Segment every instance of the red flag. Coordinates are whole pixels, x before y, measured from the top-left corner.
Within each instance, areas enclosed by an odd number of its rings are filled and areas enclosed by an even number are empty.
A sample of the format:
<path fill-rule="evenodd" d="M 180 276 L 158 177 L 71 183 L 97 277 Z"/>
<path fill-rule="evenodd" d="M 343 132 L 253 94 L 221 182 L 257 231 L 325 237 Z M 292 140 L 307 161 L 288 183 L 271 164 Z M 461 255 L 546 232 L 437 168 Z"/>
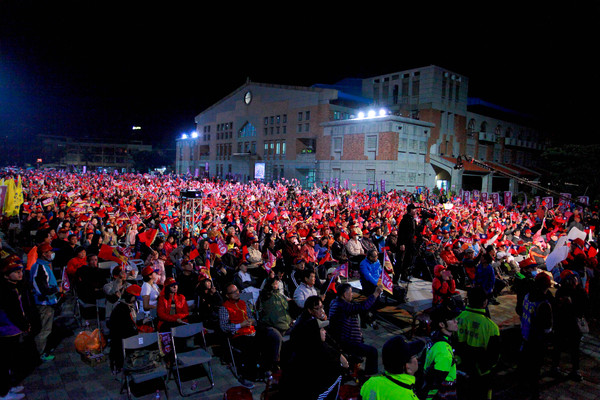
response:
<path fill-rule="evenodd" d="M 158 231 L 158 230 L 150 228 L 149 228 L 138 234 L 139 240 L 150 248 L 157 235 Z"/>
<path fill-rule="evenodd" d="M 97 257 L 107 261 L 114 261 L 120 263 L 127 261 L 125 257 L 119 254 L 118 250 L 110 245 L 102 244 Z"/>
<path fill-rule="evenodd" d="M 218 256 L 221 256 L 227 253 L 227 246 L 223 239 L 222 238 L 218 238 L 216 242 L 213 242 L 209 244 L 209 248 L 212 253 Z"/>
<path fill-rule="evenodd" d="M 26 270 L 30 270 L 32 266 L 37 260 L 38 256 L 37 251 L 37 246 L 35 246 L 31 248 L 27 255 L 27 261 Z"/>
<path fill-rule="evenodd" d="M 63 293 L 69 291 L 70 289 L 70 282 L 68 276 L 68 275 L 66 272 L 66 267 L 63 267 L 61 281 L 62 279 L 61 285 L 62 291 Z"/>
<path fill-rule="evenodd" d="M 348 276 L 348 263 L 345 263 L 336 268 L 336 273 L 339 273 L 340 276 L 347 278 Z"/>
<path fill-rule="evenodd" d="M 271 253 L 272 252 L 267 250 L 268 256 L 268 261 L 263 264 L 263 268 L 268 272 L 274 267 L 276 262 L 276 257 Z"/>
<path fill-rule="evenodd" d="M 318 263 L 319 265 L 323 265 L 326 262 L 330 261 L 332 258 L 330 253 L 328 251 L 325 256 L 320 259 Z"/>
<path fill-rule="evenodd" d="M 384 261 L 383 265 L 386 272 L 393 273 L 393 266 L 390 259 L 388 254 L 387 251 L 385 251 L 383 252 L 384 256 Z"/>

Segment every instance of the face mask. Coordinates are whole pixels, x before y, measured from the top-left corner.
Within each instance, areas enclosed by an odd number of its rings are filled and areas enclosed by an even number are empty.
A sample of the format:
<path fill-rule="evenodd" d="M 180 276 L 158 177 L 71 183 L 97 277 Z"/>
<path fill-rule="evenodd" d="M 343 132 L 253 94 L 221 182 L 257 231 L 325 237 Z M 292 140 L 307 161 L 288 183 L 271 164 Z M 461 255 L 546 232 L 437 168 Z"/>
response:
<path fill-rule="evenodd" d="M 111 229 L 110 227 L 107 231 L 110 233 L 114 232 L 113 231 L 112 227 Z"/>
<path fill-rule="evenodd" d="M 55 259 L 55 253 L 52 253 L 50 257 L 50 259 L 51 261 Z"/>
<path fill-rule="evenodd" d="M 204 238 L 207 238 L 207 234 L 202 234 L 203 239 Z"/>

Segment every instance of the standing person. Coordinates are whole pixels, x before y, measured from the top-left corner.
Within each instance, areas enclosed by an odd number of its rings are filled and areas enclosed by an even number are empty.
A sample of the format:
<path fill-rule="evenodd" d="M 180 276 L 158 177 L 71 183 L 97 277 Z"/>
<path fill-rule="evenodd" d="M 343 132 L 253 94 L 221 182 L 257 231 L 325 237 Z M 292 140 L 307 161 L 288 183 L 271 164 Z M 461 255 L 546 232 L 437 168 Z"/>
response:
<path fill-rule="evenodd" d="M 442 304 L 433 309 L 431 315 L 432 329 L 434 330 L 432 336 L 433 345 L 428 351 L 423 368 L 425 371 L 425 391 L 427 399 L 437 399 L 452 400 L 457 399 L 456 388 L 457 371 L 452 340 L 453 335 L 458 331 L 458 323 L 456 319 L 459 313 L 451 308 L 446 304 Z"/>
<path fill-rule="evenodd" d="M 552 295 L 548 292 L 553 283 L 548 273 L 543 272 L 538 274 L 535 278 L 535 285 L 532 291 L 525 296 L 523 303 L 523 307 L 521 319 L 521 325 L 522 343 L 519 363 L 518 367 L 519 375 L 522 379 L 523 387 L 530 390 L 532 398 L 538 398 L 540 389 L 539 384 L 540 375 L 545 353 L 546 353 L 553 327 Z"/>
<path fill-rule="evenodd" d="M 396 258 L 396 264 L 394 267 L 394 273 L 393 282 L 395 283 L 399 280 L 405 281 L 410 278 L 409 273 L 413 263 L 416 250 L 416 222 L 415 217 L 417 213 L 417 210 L 413 202 L 407 206 L 406 211 L 401 220 L 398 226 L 398 232 Z"/>
<path fill-rule="evenodd" d="M 55 308 L 58 303 L 58 299 L 57 295 L 59 291 L 58 283 L 53 272 L 51 263 L 54 258 L 54 253 L 50 244 L 44 243 L 37 248 L 38 259 L 32 266 L 30 272 L 30 278 L 34 296 L 34 300 L 40 316 L 41 329 L 35 338 L 36 347 L 42 361 L 52 361 L 55 357 L 45 351 L 48 337 L 52 331 Z"/>
<path fill-rule="evenodd" d="M 401 336 L 397 336 L 388 340 L 384 345 L 382 349 L 382 359 L 384 370 L 383 374 L 371 377 L 362 386 L 360 392 L 362 400 L 386 400 L 390 399 L 401 400 L 419 400 L 414 391 L 414 387 L 416 379 L 415 376 L 419 368 L 417 356 L 423 351 L 424 346 L 424 342 L 420 340 L 416 340 L 408 342 Z"/>
<path fill-rule="evenodd" d="M 579 371 L 580 363 L 580 344 L 583 335 L 578 326 L 577 319 L 586 317 L 589 312 L 589 301 L 588 294 L 582 286 L 578 276 L 570 270 L 564 270 L 561 274 L 561 284 L 555 294 L 554 327 L 555 332 L 554 339 L 554 349 L 552 371 L 555 375 L 562 375 L 559 369 L 560 357 L 562 352 L 566 352 L 570 355 L 572 366 L 572 370 L 568 376 L 571 379 L 575 381 L 581 381 L 582 377 Z"/>
<path fill-rule="evenodd" d="M 343 351 L 358 357 L 366 357 L 365 371 L 364 372 L 367 377 L 378 373 L 378 349 L 365 343 L 359 321 L 359 314 L 366 312 L 372 307 L 383 290 L 381 284 L 377 286 L 374 292 L 365 301 L 359 302 L 353 302 L 353 297 L 352 286 L 347 283 L 342 283 L 337 290 L 338 297 L 333 300 L 330 305 L 329 315 L 329 319 L 331 323 L 329 332 L 334 340 L 340 345 Z"/>
<path fill-rule="evenodd" d="M 491 264 L 492 260 L 491 256 L 489 254 L 485 253 L 481 259 L 480 264 L 476 267 L 475 278 L 473 283 L 476 287 L 478 286 L 483 288 L 486 293 L 490 304 L 497 305 L 500 303 L 494 298 L 494 291 L 495 283 L 496 279 L 495 272 Z"/>
<path fill-rule="evenodd" d="M 458 360 L 458 368 L 468 375 L 464 393 L 464 397 L 472 400 L 491 399 L 492 393 L 492 382 L 494 374 L 494 369 L 499 359 L 500 353 L 500 335 L 498 326 L 488 317 L 486 309 L 488 301 L 488 296 L 482 287 L 473 287 L 467 293 L 467 308 L 457 317 L 458 327 L 456 349 Z M 458 393 L 461 397 L 461 386 L 458 386 Z"/>
<path fill-rule="evenodd" d="M 20 393 L 24 388 L 21 386 L 14 387 L 11 379 L 11 369 L 14 365 L 15 357 L 19 356 L 18 350 L 21 337 L 28 334 L 31 330 L 31 324 L 27 316 L 28 313 L 23 304 L 22 297 L 26 293 L 22 293 L 22 289 L 19 284 L 23 278 L 23 265 L 21 260 L 16 256 L 12 255 L 3 259 L 1 265 L 2 277 L 0 281 L 0 351 L 3 355 L 0 358 L 0 400 L 22 399 L 25 395 Z"/>

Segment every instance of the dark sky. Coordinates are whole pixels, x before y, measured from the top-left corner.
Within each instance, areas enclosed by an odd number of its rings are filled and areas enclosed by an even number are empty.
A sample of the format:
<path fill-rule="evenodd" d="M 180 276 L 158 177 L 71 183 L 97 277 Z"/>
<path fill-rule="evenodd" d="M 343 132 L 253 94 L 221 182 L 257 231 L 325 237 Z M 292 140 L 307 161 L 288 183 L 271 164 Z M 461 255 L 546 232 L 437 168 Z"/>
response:
<path fill-rule="evenodd" d="M 183 132 L 193 130 L 193 117 L 243 84 L 247 77 L 256 82 L 297 85 L 334 82 L 347 77 L 366 77 L 434 64 L 470 77 L 470 95 L 526 113 L 537 114 L 555 128 L 553 135 L 575 137 L 580 141 L 599 141 L 583 132 L 593 130 L 592 119 L 596 112 L 595 104 L 586 104 L 588 96 L 597 96 L 600 78 L 596 60 L 598 9 L 578 1 L 541 7 L 504 2 L 496 6 L 466 6 L 453 2 L 440 9 L 431 4 L 424 9 L 368 5 L 360 9 L 339 5 L 329 8 L 319 3 L 293 3 L 291 8 L 282 3 L 245 7 L 229 2 L 211 8 L 187 8 L 128 1 L 113 2 L 0 0 L 0 133 L 2 137 L 27 136 L 36 133 L 127 137 L 133 125 L 142 126 L 144 138 L 171 144 Z"/>

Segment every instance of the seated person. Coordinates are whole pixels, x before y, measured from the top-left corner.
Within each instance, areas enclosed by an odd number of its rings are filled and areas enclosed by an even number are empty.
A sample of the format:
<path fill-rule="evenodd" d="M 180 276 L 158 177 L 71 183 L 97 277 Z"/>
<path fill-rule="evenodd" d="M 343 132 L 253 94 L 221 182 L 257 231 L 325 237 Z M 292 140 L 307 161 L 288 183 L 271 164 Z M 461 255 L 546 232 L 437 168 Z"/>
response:
<path fill-rule="evenodd" d="M 89 255 L 85 265 L 83 265 L 76 270 L 74 278 L 74 283 L 76 287 L 78 297 L 84 302 L 90 304 L 95 304 L 96 300 L 105 297 L 103 290 L 103 287 L 106 281 L 104 271 L 98 268 L 98 257 L 95 255 Z"/>
<path fill-rule="evenodd" d="M 130 285 L 123 293 L 120 299 L 115 306 L 111 314 L 111 318 L 108 323 L 109 331 L 109 336 L 111 340 L 109 357 L 112 371 L 116 373 L 120 372 L 123 367 L 124 360 L 123 355 L 122 339 L 137 335 L 138 333 L 138 328 L 135 322 L 137 319 L 137 311 L 136 302 L 141 293 L 141 288 L 137 285 Z"/>
<path fill-rule="evenodd" d="M 366 257 L 361 262 L 359 267 L 360 281 L 363 295 L 368 296 L 374 292 L 382 273 L 382 266 L 378 258 L 378 252 L 375 250 L 369 250 Z"/>
<path fill-rule="evenodd" d="M 434 306 L 449 302 L 453 296 L 457 293 L 456 288 L 456 284 L 450 271 L 443 265 L 439 264 L 434 267 L 434 278 L 432 282 L 432 288 L 433 298 L 432 302 Z"/>
<path fill-rule="evenodd" d="M 75 251 L 75 256 L 69 259 L 66 268 L 67 275 L 71 280 L 75 280 L 76 271 L 83 266 L 87 264 L 86 251 L 83 246 L 77 246 L 74 251 Z"/>
<path fill-rule="evenodd" d="M 196 289 L 196 293 L 198 297 L 198 303 L 196 307 L 196 313 L 199 319 L 207 329 L 217 329 L 219 325 L 219 307 L 223 304 L 223 299 L 214 285 L 211 279 L 205 278 L 200 278 Z"/>
<path fill-rule="evenodd" d="M 141 290 L 142 305 L 141 310 L 142 310 L 148 313 L 156 309 L 158 297 L 160 294 L 160 290 L 156 282 L 158 278 L 158 271 L 151 266 L 146 266 L 142 271 L 143 282 Z"/>
<path fill-rule="evenodd" d="M 188 303 L 188 307 L 193 308 L 197 300 L 197 296 L 196 289 L 199 279 L 198 278 L 199 274 L 193 269 L 193 264 L 188 261 L 181 264 L 181 271 L 177 277 L 177 281 L 179 286 L 178 293 L 182 294 L 186 299 Z"/>
<path fill-rule="evenodd" d="M 337 290 L 337 297 L 331 302 L 329 314 L 330 325 L 329 332 L 334 340 L 339 344 L 344 352 L 359 357 L 366 357 L 366 362 L 364 374 L 368 376 L 376 374 L 378 370 L 378 349 L 365 343 L 359 321 L 359 315 L 367 311 L 374 305 L 376 300 L 382 292 L 382 286 L 378 285 L 373 293 L 365 300 L 361 302 L 353 302 L 353 295 L 352 286 L 347 283 L 342 283 Z"/>
<path fill-rule="evenodd" d="M 244 261 L 239 265 L 238 270 L 234 276 L 233 283 L 244 293 L 251 293 L 253 297 L 254 302 L 256 302 L 258 298 L 260 291 L 259 284 L 256 278 L 248 272 L 249 262 Z"/>
<path fill-rule="evenodd" d="M 225 296 L 226 298 L 219 310 L 219 326 L 221 331 L 230 336 L 230 341 L 232 346 L 240 351 L 240 361 L 236 363 L 239 375 L 239 381 L 243 386 L 251 389 L 255 385 L 250 381 L 258 379 L 261 371 L 257 367 L 260 356 L 260 349 L 264 348 L 261 342 L 266 342 L 265 338 L 257 334 L 256 321 L 251 317 L 251 313 L 246 303 L 240 299 L 240 290 L 233 284 L 226 286 Z M 262 367 L 263 372 L 267 370 Z"/>
<path fill-rule="evenodd" d="M 165 280 L 163 289 L 157 300 L 157 305 L 158 327 L 159 332 L 170 332 L 171 328 L 186 323 L 189 316 L 189 309 L 185 297 L 181 294 L 178 293 L 178 285 L 174 278 L 170 277 Z"/>
<path fill-rule="evenodd" d="M 121 297 L 126 288 L 132 284 L 127 282 L 127 272 L 119 266 L 112 269 L 112 278 L 110 282 L 106 283 L 103 287 L 103 291 L 106 297 L 106 319 L 109 319 L 112 311 Z M 94 255 L 91 255 L 91 257 L 98 257 Z"/>
<path fill-rule="evenodd" d="M 307 298 L 311 296 L 318 295 L 318 293 L 315 287 L 316 277 L 316 273 L 311 270 L 305 270 L 302 274 L 302 282 L 294 292 L 293 299 L 298 309 L 302 309 L 304 307 L 304 303 Z"/>

